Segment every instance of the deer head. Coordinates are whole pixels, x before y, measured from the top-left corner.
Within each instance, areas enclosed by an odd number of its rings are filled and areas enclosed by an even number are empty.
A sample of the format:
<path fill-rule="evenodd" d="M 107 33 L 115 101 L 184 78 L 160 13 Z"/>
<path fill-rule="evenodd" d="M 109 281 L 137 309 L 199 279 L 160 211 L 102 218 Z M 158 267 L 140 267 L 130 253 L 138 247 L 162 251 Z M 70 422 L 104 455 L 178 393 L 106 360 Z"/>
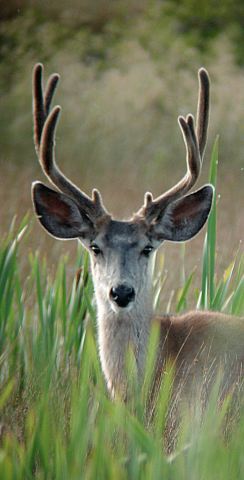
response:
<path fill-rule="evenodd" d="M 63 175 L 56 164 L 54 156 L 55 131 L 61 109 L 57 105 L 50 113 L 50 106 L 59 78 L 57 74 L 51 75 L 44 93 L 42 87 L 42 64 L 35 66 L 33 79 L 34 101 L 35 146 L 42 169 L 48 178 L 58 190 L 51 189 L 40 182 L 34 182 L 32 190 L 34 207 L 39 221 L 50 234 L 60 239 L 70 239 L 77 238 L 90 251 L 94 281 L 99 300 L 104 302 L 116 312 L 128 310 L 139 300 L 140 294 L 146 296 L 149 259 L 152 253 L 166 240 L 177 242 L 189 240 L 199 232 L 207 220 L 212 205 L 213 189 L 212 185 L 206 185 L 194 193 L 187 194 L 196 182 L 200 174 L 206 142 L 209 113 L 209 94 L 210 84 L 208 74 L 203 68 L 199 70 L 199 95 L 196 128 L 192 114 L 185 119 L 180 116 L 178 120 L 182 131 L 187 153 L 186 159 L 187 171 L 184 177 L 179 183 L 155 200 L 151 193 L 146 193 L 144 204 L 130 221 L 116 221 L 108 213 L 103 204 L 100 193 L 94 188 L 91 199 Z M 101 288 L 96 288 L 98 282 Z"/>

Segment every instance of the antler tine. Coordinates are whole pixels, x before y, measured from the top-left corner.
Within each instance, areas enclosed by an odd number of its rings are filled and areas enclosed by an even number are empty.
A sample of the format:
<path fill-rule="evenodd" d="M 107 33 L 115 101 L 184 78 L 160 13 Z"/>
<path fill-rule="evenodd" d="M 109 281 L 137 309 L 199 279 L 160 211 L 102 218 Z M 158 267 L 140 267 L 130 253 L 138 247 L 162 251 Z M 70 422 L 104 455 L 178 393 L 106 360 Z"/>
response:
<path fill-rule="evenodd" d="M 33 78 L 33 99 L 34 121 L 34 138 L 36 150 L 38 155 L 39 155 L 40 144 L 43 127 L 45 121 L 49 113 L 50 108 L 53 97 L 60 77 L 58 74 L 53 74 L 48 81 L 46 89 L 44 93 L 44 97 L 43 99 L 42 78 L 43 68 L 42 64 L 37 64 L 34 69 Z"/>
<path fill-rule="evenodd" d="M 210 82 L 208 74 L 206 70 L 202 68 L 199 71 L 199 92 L 197 116 L 196 130 L 194 124 L 194 118 L 190 113 L 185 120 L 181 115 L 178 119 L 179 124 L 181 128 L 186 147 L 187 155 L 186 159 L 187 167 L 187 171 L 182 180 L 169 190 L 154 200 L 151 193 L 146 192 L 144 204 L 136 215 L 142 217 L 148 222 L 160 216 L 171 202 L 185 195 L 194 185 L 200 175 L 203 157 L 207 139 L 207 134 L 209 114 L 210 88 Z"/>
<path fill-rule="evenodd" d="M 201 68 L 198 73 L 199 77 L 199 98 L 197 114 L 196 130 L 198 141 L 201 160 L 202 162 L 204 153 L 207 140 L 207 135 L 209 118 L 210 102 L 210 81 L 208 73 L 204 68 Z"/>
<path fill-rule="evenodd" d="M 55 141 L 55 133 L 61 109 L 59 106 L 54 107 L 50 114 L 49 111 L 54 93 L 59 79 L 59 75 L 55 74 L 50 77 L 45 91 L 43 96 L 42 79 L 43 66 L 39 64 L 34 68 L 33 84 L 35 136 L 35 144 L 40 163 L 44 172 L 50 181 L 61 191 L 74 200 L 84 213 L 84 212 L 94 220 L 107 213 L 103 205 L 100 194 L 97 190 L 93 190 L 93 198 L 91 199 L 79 189 L 69 180 L 63 174 L 59 169 L 55 161 L 54 151 Z"/>

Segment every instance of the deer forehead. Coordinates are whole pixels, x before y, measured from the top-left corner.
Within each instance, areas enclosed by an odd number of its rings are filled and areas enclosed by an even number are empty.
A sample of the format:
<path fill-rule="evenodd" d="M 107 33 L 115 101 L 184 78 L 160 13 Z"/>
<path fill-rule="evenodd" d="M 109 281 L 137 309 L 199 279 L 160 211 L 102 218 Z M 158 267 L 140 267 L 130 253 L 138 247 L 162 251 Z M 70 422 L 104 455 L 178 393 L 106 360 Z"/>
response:
<path fill-rule="evenodd" d="M 93 242 L 97 242 L 105 248 L 113 249 L 121 246 L 129 248 L 140 248 L 150 242 L 150 237 L 148 233 L 148 228 L 145 222 L 140 220 L 126 221 L 120 221 L 114 220 L 109 217 L 101 219 L 94 238 L 93 237 Z"/>

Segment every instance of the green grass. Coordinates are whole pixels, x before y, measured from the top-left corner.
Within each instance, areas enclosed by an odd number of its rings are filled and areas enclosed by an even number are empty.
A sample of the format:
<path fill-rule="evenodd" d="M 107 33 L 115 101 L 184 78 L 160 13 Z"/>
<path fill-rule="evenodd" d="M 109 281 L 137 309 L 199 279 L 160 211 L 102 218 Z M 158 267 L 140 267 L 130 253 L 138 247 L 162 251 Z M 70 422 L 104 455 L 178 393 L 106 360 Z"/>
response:
<path fill-rule="evenodd" d="M 157 341 L 157 328 L 152 330 L 144 384 L 140 389 L 137 383 L 135 361 L 132 352 L 128 352 L 127 372 L 128 380 L 128 397 L 126 405 L 120 398 L 113 401 L 109 398 L 101 371 L 96 342 L 95 307 L 87 253 L 79 246 L 77 250 L 77 269 L 83 267 L 79 282 L 75 278 L 71 289 L 67 289 L 67 257 L 61 258 L 55 273 L 51 274 L 38 252 L 29 255 L 29 274 L 23 281 L 19 262 L 18 251 L 20 242 L 24 243 L 28 230 L 28 218 L 25 217 L 16 235 L 13 221 L 7 240 L 1 244 L 0 259 L 0 403 L 1 426 L 0 433 L 0 480 L 37 479 L 73 480 L 84 479 L 208 479 L 235 480 L 244 477 L 243 456 L 244 416 L 242 411 L 243 399 L 241 394 L 231 402 L 231 394 L 220 402 L 218 395 L 219 382 L 216 382 L 207 409 L 202 413 L 200 404 L 190 408 L 179 403 L 176 416 L 171 400 L 173 369 L 169 366 L 164 375 L 157 402 L 152 406 L 148 402 Z M 244 314 L 244 276 L 243 259 L 235 259 L 219 279 L 215 269 L 216 243 L 216 200 L 209 221 L 203 249 L 202 291 L 196 291 L 196 306 L 216 309 L 237 314 Z M 178 293 L 176 311 L 187 308 L 187 294 L 194 286 L 194 271 Z M 218 151 L 216 142 L 212 159 L 210 181 L 215 183 Z M 155 306 L 158 305 L 162 284 L 167 280 L 158 277 L 155 283 Z"/>

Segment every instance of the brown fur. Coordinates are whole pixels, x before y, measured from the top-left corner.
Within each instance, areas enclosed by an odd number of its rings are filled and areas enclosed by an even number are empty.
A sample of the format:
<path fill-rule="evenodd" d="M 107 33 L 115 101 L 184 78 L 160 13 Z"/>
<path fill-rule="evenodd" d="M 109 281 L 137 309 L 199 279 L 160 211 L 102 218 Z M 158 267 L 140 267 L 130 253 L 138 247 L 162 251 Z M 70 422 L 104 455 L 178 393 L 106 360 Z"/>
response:
<path fill-rule="evenodd" d="M 198 391 L 204 384 L 208 386 L 208 391 L 211 386 L 219 370 L 222 370 L 222 374 L 223 378 L 222 387 L 225 391 L 242 382 L 244 358 L 244 319 L 223 314 L 219 312 L 203 311 L 191 311 L 182 315 L 176 316 L 171 316 L 167 315 L 155 317 L 153 320 L 160 324 L 159 343 L 157 361 L 156 366 L 154 390 L 161 380 L 165 368 L 166 362 L 170 362 L 173 366 L 175 370 L 175 385 L 181 388 L 183 392 Z"/>

